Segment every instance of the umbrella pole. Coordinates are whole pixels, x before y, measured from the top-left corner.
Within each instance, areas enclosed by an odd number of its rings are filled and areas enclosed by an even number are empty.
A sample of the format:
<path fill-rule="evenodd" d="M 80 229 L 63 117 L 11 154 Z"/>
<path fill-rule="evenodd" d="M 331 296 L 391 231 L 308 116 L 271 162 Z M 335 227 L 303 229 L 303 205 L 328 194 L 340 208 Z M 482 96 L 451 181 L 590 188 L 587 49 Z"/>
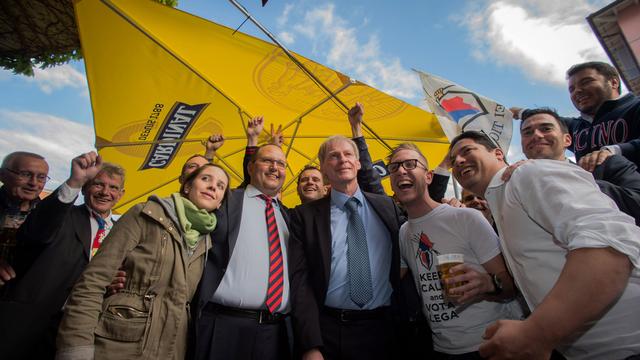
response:
<path fill-rule="evenodd" d="M 343 109 L 345 113 L 348 111 L 349 107 L 342 101 L 319 79 L 303 64 L 272 34 L 249 13 L 247 9 L 242 6 L 237 0 L 228 0 L 250 20 L 282 50 L 290 59 L 320 87 L 328 94 L 331 96 L 331 99 L 336 101 Z M 371 128 L 367 124 L 363 123 L 363 127 L 368 131 L 389 150 L 393 149 Z"/>
<path fill-rule="evenodd" d="M 335 96 L 332 91 L 295 57 L 293 55 L 274 35 L 254 18 L 248 11 L 248 10 L 235 0 L 228 0 L 240 11 L 250 20 L 266 35 L 279 47 L 280 47 L 287 56 L 304 72 L 318 85 L 325 91 L 343 107 L 345 111 L 349 109 L 347 105 L 343 103 L 340 99 Z"/>

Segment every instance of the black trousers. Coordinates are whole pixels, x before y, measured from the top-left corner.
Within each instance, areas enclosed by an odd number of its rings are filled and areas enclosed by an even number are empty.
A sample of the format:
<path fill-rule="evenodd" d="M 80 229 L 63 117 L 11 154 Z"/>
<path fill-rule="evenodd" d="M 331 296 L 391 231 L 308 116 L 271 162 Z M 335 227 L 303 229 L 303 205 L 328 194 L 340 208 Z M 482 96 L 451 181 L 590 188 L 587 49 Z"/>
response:
<path fill-rule="evenodd" d="M 397 359 L 392 355 L 393 337 L 393 326 L 388 316 L 386 316 L 375 319 L 343 321 L 336 317 L 320 312 L 320 323 L 324 345 L 322 352 L 325 360 L 354 360 L 359 359 L 376 360 Z"/>
<path fill-rule="evenodd" d="M 198 360 L 286 360 L 291 358 L 285 320 L 274 323 L 260 323 L 254 319 L 221 313 L 211 312 L 205 309 L 199 322 L 194 357 Z"/>

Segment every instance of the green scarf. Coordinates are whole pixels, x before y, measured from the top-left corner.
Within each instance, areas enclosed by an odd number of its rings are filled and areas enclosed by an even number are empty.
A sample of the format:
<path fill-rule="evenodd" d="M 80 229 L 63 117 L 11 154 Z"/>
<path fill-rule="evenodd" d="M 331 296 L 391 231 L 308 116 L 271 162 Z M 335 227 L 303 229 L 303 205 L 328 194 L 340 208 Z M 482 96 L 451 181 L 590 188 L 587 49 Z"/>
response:
<path fill-rule="evenodd" d="M 215 215 L 206 211 L 205 209 L 199 209 L 189 200 L 183 197 L 178 193 L 173 193 L 172 197 L 174 201 L 178 218 L 184 234 L 184 238 L 188 247 L 192 249 L 196 246 L 200 236 L 211 232 L 216 228 L 217 219 Z"/>

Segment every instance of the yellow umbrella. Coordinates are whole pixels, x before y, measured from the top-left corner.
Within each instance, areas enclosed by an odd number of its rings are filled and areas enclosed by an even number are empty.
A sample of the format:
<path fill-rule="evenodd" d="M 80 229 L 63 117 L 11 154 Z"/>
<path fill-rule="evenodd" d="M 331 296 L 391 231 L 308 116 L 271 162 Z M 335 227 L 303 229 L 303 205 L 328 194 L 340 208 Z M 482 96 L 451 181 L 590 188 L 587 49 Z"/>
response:
<path fill-rule="evenodd" d="M 287 179 L 283 188 L 283 200 L 289 207 L 299 203 L 295 190 L 295 179 L 302 167 L 317 162 L 317 147 L 326 137 L 336 134 L 351 135 L 345 109 L 304 73 L 275 45 L 186 13 L 154 2 L 142 0 L 80 0 L 75 3 L 77 19 L 91 97 L 96 135 L 96 146 L 105 160 L 121 164 L 127 171 L 126 194 L 115 210 L 120 213 L 154 193 L 162 196 L 178 190 L 177 178 L 182 165 L 188 157 L 204 150 L 200 142 L 213 133 L 223 133 L 226 140 L 216 159 L 231 173 L 233 187 L 241 182 L 246 122 L 254 115 L 264 115 L 267 123 L 282 124 L 288 164 Z M 365 105 L 365 121 L 369 129 L 367 140 L 373 160 L 383 159 L 395 144 L 411 140 L 421 147 L 434 166 L 446 152 L 447 140 L 435 116 L 304 57 L 293 54 L 345 104 L 352 106 L 357 100 Z"/>

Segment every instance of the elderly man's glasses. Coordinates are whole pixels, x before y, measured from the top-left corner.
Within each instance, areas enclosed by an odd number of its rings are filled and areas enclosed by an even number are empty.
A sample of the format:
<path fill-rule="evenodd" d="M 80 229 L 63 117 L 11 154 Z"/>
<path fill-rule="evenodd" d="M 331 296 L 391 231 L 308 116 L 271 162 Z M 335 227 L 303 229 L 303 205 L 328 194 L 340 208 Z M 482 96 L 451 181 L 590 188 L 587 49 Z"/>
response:
<path fill-rule="evenodd" d="M 426 166 L 419 162 L 418 159 L 409 159 L 405 160 L 396 162 L 391 162 L 387 165 L 387 169 L 388 169 L 390 173 L 395 173 L 400 167 L 401 166 L 407 171 L 415 169 L 418 165 L 418 164 L 422 165 L 420 167 L 426 170 Z"/>
<path fill-rule="evenodd" d="M 21 179 L 26 181 L 30 180 L 35 177 L 35 178 L 38 182 L 43 183 L 44 183 L 51 179 L 48 175 L 40 173 L 41 174 L 36 174 L 32 172 L 28 171 L 18 171 L 8 168 L 4 168 L 4 170 L 6 170 L 16 175 Z"/>

